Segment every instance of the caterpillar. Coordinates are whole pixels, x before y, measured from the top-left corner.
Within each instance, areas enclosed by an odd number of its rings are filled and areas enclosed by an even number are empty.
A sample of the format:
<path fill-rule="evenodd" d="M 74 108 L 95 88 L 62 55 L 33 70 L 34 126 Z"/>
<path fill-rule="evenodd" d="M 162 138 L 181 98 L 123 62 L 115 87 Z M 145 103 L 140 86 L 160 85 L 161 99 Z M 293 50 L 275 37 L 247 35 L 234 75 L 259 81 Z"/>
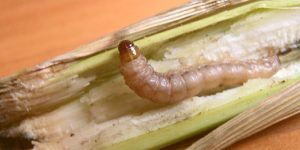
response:
<path fill-rule="evenodd" d="M 141 53 L 138 47 L 128 40 L 125 40 L 120 42 L 118 46 L 120 61 L 120 71 L 124 78 L 126 84 L 138 95 L 143 98 L 159 103 L 174 103 L 199 94 L 207 93 L 225 87 L 229 87 L 239 85 L 245 82 L 249 79 L 258 78 L 266 78 L 271 76 L 278 71 L 280 64 L 278 56 L 272 52 L 266 57 L 260 59 L 240 61 L 221 62 L 204 65 L 197 67 L 180 70 L 174 72 L 160 73 L 156 72 L 150 64 L 148 64 L 147 60 Z"/>

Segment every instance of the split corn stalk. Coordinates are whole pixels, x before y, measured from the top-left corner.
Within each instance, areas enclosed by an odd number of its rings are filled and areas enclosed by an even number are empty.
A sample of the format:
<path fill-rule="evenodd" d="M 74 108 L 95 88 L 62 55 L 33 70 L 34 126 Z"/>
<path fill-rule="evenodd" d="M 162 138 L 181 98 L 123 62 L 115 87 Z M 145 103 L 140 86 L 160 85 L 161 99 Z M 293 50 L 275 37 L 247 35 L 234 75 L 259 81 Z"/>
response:
<path fill-rule="evenodd" d="M 297 59 L 300 55 L 298 49 L 298 42 L 300 38 L 300 12 L 297 8 L 300 4 L 298 0 L 280 0 L 252 1 L 239 5 L 244 0 L 232 1 L 216 1 L 195 2 L 132 26 L 103 38 L 79 49 L 37 66 L 24 72 L 1 80 L 0 89 L 0 125 L 2 137 L 22 137 L 32 141 L 35 149 L 140 149 L 161 148 L 192 136 L 209 130 L 215 127 L 276 93 L 280 93 L 300 80 L 300 65 Z M 118 54 L 115 48 L 116 43 L 124 38 L 134 40 L 150 60 L 151 65 L 158 71 L 162 72 L 202 64 L 208 61 L 217 61 L 226 58 L 239 59 L 260 58 L 266 54 L 266 47 L 275 47 L 279 50 L 293 49 L 292 54 L 281 56 L 282 68 L 272 77 L 268 79 L 253 79 L 241 86 L 214 94 L 206 96 L 195 96 L 179 103 L 166 106 L 152 103 L 137 96 L 126 86 L 118 71 Z M 218 9 L 226 6 L 226 11 Z"/>

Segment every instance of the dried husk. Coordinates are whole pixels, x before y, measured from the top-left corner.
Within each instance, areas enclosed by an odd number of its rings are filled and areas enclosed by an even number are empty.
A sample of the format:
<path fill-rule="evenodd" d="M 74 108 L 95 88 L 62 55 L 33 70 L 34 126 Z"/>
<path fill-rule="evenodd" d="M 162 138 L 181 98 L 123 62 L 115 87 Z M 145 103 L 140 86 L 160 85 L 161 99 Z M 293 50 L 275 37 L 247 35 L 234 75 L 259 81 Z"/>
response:
<path fill-rule="evenodd" d="M 20 136 L 35 140 L 35 149 L 103 149 L 139 149 L 160 148 L 213 128 L 268 97 L 292 85 L 300 79 L 298 76 L 289 77 L 288 80 L 278 79 L 271 80 L 260 90 L 252 90 L 250 82 L 247 88 L 243 86 L 246 91 L 252 91 L 240 97 L 225 97 L 226 93 L 220 96 L 233 101 L 223 104 L 202 105 L 206 108 L 195 114 L 186 116 L 183 120 L 178 120 L 175 112 L 187 106 L 191 101 L 172 106 L 164 106 L 151 103 L 147 101 L 142 101 L 135 95 L 130 94 L 122 98 L 123 102 L 117 101 L 118 94 L 127 94 L 131 91 L 122 84 L 122 79 L 117 72 L 118 60 L 115 46 L 118 41 L 127 38 L 135 40 L 148 57 L 158 57 L 154 53 L 156 48 L 162 47 L 172 39 L 224 21 L 239 17 L 257 10 L 266 9 L 290 9 L 294 6 L 299 6 L 299 2 L 295 0 L 285 1 L 281 0 L 250 2 L 244 5 L 234 7 L 235 5 L 246 1 L 216 1 L 194 2 L 183 7 L 147 20 L 110 35 L 72 52 L 49 61 L 18 75 L 1 80 L 0 103 L 2 108 L 0 112 L 2 117 L 0 121 L 2 130 L 0 134 L 10 137 Z M 150 128 L 148 132 L 144 132 L 139 135 L 131 135 L 130 130 L 121 128 L 126 126 L 126 122 L 132 122 L 132 120 L 142 120 L 155 115 L 164 112 L 171 112 L 166 114 L 171 118 L 175 115 L 174 122 L 165 126 L 157 124 L 157 127 Z M 123 138 L 112 141 L 102 139 L 101 134 L 113 134 L 110 125 L 114 129 L 124 131 Z M 233 7 L 227 11 L 218 11 L 222 6 Z M 104 91 L 100 97 L 94 95 L 98 91 Z M 20 124 L 20 120 L 30 116 L 38 116 L 22 121 Z M 203 18 L 202 14 L 211 14 Z M 108 100 L 99 102 L 99 98 Z M 165 66 L 161 63 L 156 63 L 160 66 Z M 118 91 L 112 96 L 113 91 Z M 287 60 L 288 63 L 294 60 Z M 99 111 L 100 108 L 106 109 Z"/>

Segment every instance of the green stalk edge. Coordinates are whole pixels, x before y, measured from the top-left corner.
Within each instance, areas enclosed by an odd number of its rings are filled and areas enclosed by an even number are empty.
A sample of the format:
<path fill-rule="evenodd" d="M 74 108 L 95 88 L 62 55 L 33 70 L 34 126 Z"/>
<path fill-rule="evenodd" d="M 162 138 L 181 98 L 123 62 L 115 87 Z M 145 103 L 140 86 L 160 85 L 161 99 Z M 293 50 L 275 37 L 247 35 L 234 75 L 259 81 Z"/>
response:
<path fill-rule="evenodd" d="M 271 0 L 269 1 L 257 1 L 229 10 L 220 12 L 216 14 L 187 24 L 158 33 L 141 39 L 134 42 L 142 49 L 143 53 L 148 53 L 148 54 L 155 50 L 156 46 L 178 36 L 186 34 L 209 26 L 217 23 L 223 21 L 237 17 L 258 9 L 263 9 L 261 8 L 270 9 L 279 9 L 292 6 L 300 5 L 300 0 Z M 59 76 L 57 76 L 49 80 L 49 82 L 60 80 L 75 74 L 80 74 L 89 71 L 92 69 L 100 68 L 97 71 L 98 74 L 104 74 L 112 72 L 116 72 L 118 67 L 119 63 L 118 53 L 116 47 L 107 51 L 85 59 L 80 61 L 77 63 L 71 66 Z"/>
<path fill-rule="evenodd" d="M 240 98 L 234 100 L 228 103 L 210 110 L 205 111 L 191 118 L 146 134 L 136 137 L 127 140 L 119 143 L 114 144 L 105 148 L 104 150 L 131 150 L 158 149 L 175 143 L 182 140 L 186 139 L 195 135 L 204 133 L 214 128 L 240 113 L 264 100 L 271 95 L 282 90 L 296 82 L 300 80 L 299 76 L 298 78 L 279 83 L 272 85 L 267 88 Z"/>

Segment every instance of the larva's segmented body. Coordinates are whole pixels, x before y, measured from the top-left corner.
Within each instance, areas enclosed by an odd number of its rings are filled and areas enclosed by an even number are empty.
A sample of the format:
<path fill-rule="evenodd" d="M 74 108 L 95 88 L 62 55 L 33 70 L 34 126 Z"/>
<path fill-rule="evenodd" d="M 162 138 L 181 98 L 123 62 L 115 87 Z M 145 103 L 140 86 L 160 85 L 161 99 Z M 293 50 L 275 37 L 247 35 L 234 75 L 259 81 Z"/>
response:
<path fill-rule="evenodd" d="M 264 78 L 272 76 L 279 68 L 280 64 L 277 55 L 273 55 L 259 60 L 239 61 L 218 63 L 207 65 L 201 67 L 188 69 L 184 71 L 179 71 L 175 73 L 157 73 L 147 62 L 146 58 L 142 55 L 140 53 L 137 47 L 133 45 L 133 43 L 129 41 L 123 41 L 119 44 L 119 48 L 121 64 L 120 68 L 126 83 L 135 93 L 144 98 L 160 103 L 173 103 L 198 94 L 214 91 L 220 88 L 242 84 L 249 79 L 256 78 Z"/>

